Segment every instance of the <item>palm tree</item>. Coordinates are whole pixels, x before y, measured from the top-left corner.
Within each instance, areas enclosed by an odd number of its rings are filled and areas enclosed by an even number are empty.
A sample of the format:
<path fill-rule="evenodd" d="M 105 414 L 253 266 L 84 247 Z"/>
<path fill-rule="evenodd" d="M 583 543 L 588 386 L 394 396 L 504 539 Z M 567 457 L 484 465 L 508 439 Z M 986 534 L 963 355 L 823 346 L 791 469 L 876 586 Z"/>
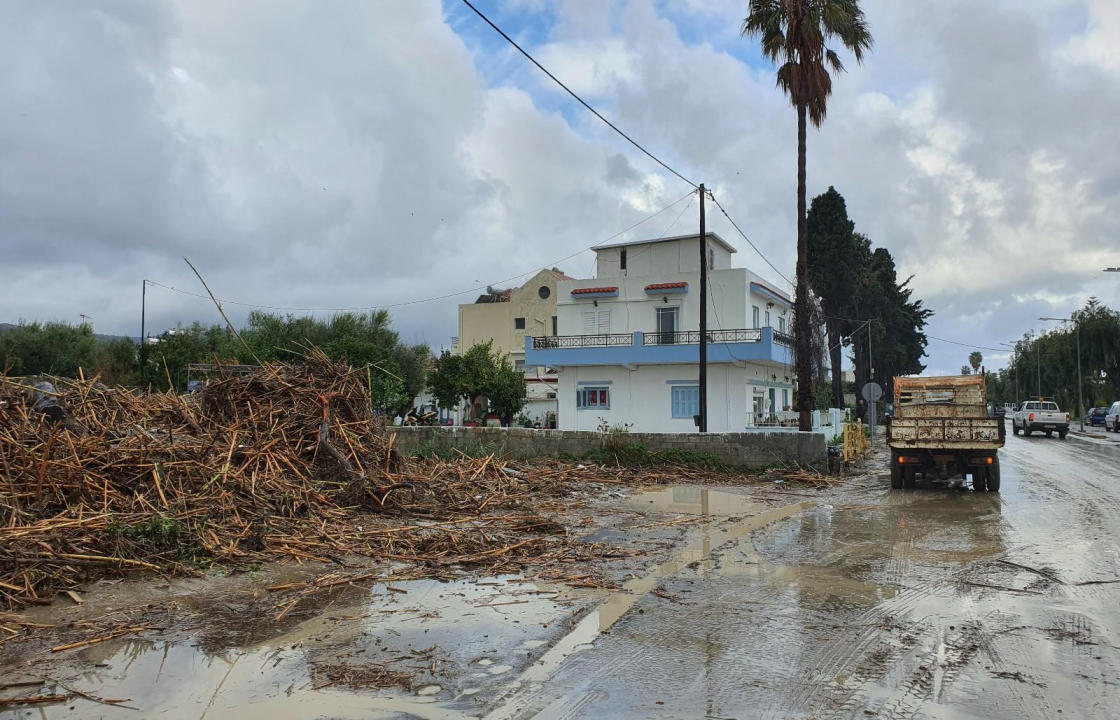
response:
<path fill-rule="evenodd" d="M 983 361 L 982 353 L 978 351 L 974 351 L 969 354 L 968 360 L 974 373 L 978 372 Z"/>
<path fill-rule="evenodd" d="M 857 62 L 861 62 L 865 51 L 871 47 L 872 39 L 857 0 L 749 0 L 749 15 L 742 23 L 742 35 L 759 37 L 763 55 L 778 65 L 776 84 L 789 96 L 798 118 L 797 201 L 797 254 L 794 328 L 800 431 L 811 430 L 812 390 L 812 359 L 809 350 L 809 291 L 806 268 L 807 246 L 805 227 L 806 207 L 806 118 L 819 128 L 825 118 L 827 99 L 831 93 L 832 84 L 829 68 L 838 73 L 845 69 L 836 51 L 826 46 L 826 41 L 838 40 L 851 51 Z"/>

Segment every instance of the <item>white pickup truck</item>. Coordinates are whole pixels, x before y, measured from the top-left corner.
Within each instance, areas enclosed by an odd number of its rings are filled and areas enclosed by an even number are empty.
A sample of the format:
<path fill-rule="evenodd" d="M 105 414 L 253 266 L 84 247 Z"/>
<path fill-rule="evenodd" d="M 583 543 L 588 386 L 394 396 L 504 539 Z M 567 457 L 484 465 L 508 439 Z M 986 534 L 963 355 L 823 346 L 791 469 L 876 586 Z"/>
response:
<path fill-rule="evenodd" d="M 1069 414 L 1059 410 L 1058 405 L 1051 401 L 1027 401 L 1012 415 L 1012 428 L 1014 435 L 1022 432 L 1024 436 L 1028 436 L 1035 431 L 1044 432 L 1048 438 L 1056 431 L 1061 439 L 1065 439 L 1068 433 L 1070 420 Z"/>

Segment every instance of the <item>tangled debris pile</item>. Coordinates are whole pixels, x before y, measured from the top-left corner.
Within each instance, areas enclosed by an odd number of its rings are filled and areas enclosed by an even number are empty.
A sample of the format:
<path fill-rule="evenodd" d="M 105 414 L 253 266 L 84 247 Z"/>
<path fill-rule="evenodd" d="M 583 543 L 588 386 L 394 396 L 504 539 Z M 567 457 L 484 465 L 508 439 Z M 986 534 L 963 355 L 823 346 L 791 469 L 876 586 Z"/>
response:
<path fill-rule="evenodd" d="M 393 438 L 369 406 L 364 376 L 314 350 L 303 364 L 273 364 L 256 373 L 216 379 L 199 394 L 185 398 L 174 393 L 139 394 L 86 381 L 58 381 L 58 395 L 71 422 L 33 411 L 25 388 L 7 380 L 0 389 L 0 519 L 0 608 L 47 602 L 54 593 L 96 575 L 133 568 L 161 571 L 189 571 L 204 563 L 285 558 L 336 561 L 350 554 L 421 564 L 433 568 L 454 564 L 484 566 L 491 571 L 518 569 L 528 560 L 573 561 L 597 555 L 603 548 L 567 540 L 562 526 L 539 515 L 534 501 L 565 493 L 563 474 L 510 472 L 493 458 L 418 462 L 401 456 L 393 450 Z"/>

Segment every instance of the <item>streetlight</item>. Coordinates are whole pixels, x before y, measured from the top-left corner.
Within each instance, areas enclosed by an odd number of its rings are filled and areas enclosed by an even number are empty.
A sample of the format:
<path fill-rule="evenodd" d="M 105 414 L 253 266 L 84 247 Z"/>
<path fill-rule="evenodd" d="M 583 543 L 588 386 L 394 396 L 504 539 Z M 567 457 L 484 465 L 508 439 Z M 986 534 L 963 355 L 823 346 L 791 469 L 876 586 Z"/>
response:
<path fill-rule="evenodd" d="M 1083 377 L 1081 371 L 1081 365 L 1079 335 L 1079 327 L 1073 318 L 1058 318 L 1040 317 L 1039 320 L 1044 321 L 1070 322 L 1074 324 L 1076 340 L 1078 400 L 1081 431 L 1084 432 L 1084 406 L 1082 392 Z"/>

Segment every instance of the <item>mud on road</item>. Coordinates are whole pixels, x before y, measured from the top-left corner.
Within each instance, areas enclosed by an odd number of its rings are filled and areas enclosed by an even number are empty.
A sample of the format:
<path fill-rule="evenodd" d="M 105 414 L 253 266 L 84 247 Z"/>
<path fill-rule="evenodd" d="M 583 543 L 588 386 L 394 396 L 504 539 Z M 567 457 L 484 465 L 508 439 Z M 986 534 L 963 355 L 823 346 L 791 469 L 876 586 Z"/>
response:
<path fill-rule="evenodd" d="M 381 583 L 351 589 L 276 626 L 252 611 L 252 602 L 225 604 L 220 598 L 246 598 L 267 579 L 234 578 L 227 589 L 179 587 L 174 594 L 182 612 L 165 621 L 167 628 L 52 656 L 45 648 L 3 656 L 3 683 L 46 678 L 100 699 L 126 699 L 134 711 L 83 699 L 31 709 L 0 709 L 0 717 L 161 717 L 385 718 L 1035 718 L 1120 716 L 1120 448 L 1085 441 L 1010 437 L 1002 453 L 1003 491 L 998 495 L 933 487 L 891 492 L 885 472 L 872 472 L 825 491 L 762 484 L 735 488 L 673 487 L 590 499 L 584 522 L 588 539 L 645 549 L 646 555 L 618 566 L 619 590 L 579 589 L 513 577 Z M 103 611 L 130 603 L 122 590 L 106 589 Z M 147 587 L 130 600 L 136 606 L 160 594 Z"/>

